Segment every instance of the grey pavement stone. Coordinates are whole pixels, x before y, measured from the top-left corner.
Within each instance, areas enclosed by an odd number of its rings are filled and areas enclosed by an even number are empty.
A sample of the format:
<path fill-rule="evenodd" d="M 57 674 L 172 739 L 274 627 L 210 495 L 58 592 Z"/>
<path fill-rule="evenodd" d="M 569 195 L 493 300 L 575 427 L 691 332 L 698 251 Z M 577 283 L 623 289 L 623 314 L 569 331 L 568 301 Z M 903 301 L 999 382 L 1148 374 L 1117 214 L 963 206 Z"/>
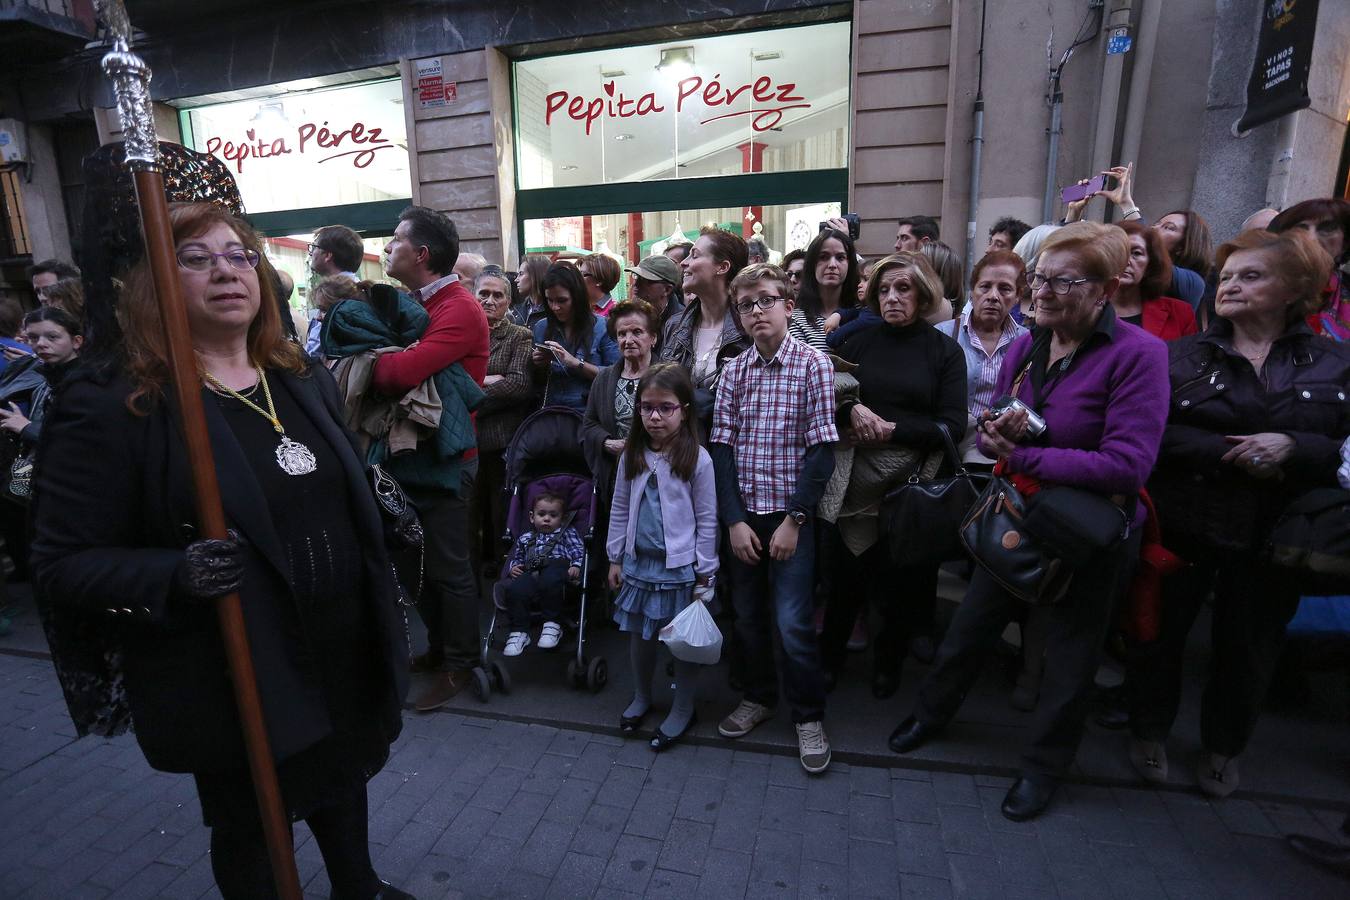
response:
<path fill-rule="evenodd" d="M 1040 843 L 1034 831 L 1022 833 L 992 831 L 991 836 L 995 857 L 998 861 L 1002 880 L 1005 884 L 1037 888 L 1047 894 L 1054 892 L 1054 881 L 1043 854 Z"/>
<path fill-rule="evenodd" d="M 707 898 L 738 897 L 744 894 L 751 868 L 752 858 L 750 854 L 711 848 L 705 861 L 703 874 L 699 880 L 698 897 Z"/>
<path fill-rule="evenodd" d="M 551 800 L 547 796 L 520 791 L 504 809 L 489 831 L 490 834 L 525 841 L 542 818 Z"/>
<path fill-rule="evenodd" d="M 551 878 L 517 870 L 513 870 L 506 877 L 501 880 L 493 897 L 505 900 L 541 900 L 546 896 L 551 884 Z"/>
<path fill-rule="evenodd" d="M 627 810 L 597 804 L 590 807 L 575 833 L 570 849 L 573 851 L 606 858 L 610 857 L 621 836 L 629 814 Z"/>
<path fill-rule="evenodd" d="M 595 802 L 600 804 L 615 806 L 631 810 L 643 788 L 647 775 L 644 770 L 623 765 L 615 765 L 611 768 L 596 797 Z"/>
<path fill-rule="evenodd" d="M 590 735 L 585 732 L 569 730 L 559 730 L 550 741 L 547 749 L 548 753 L 566 756 L 575 758 L 580 756 L 590 739 Z"/>
<path fill-rule="evenodd" d="M 936 793 L 931 782 L 891 779 L 891 805 L 893 817 L 902 821 L 938 824 Z"/>
<path fill-rule="evenodd" d="M 671 900 L 687 900 L 697 894 L 700 881 L 698 877 L 682 872 L 667 870 L 658 868 L 652 875 L 644 896 L 650 900 L 657 898 L 671 898 Z"/>
<path fill-rule="evenodd" d="M 549 821 L 541 821 L 529 836 L 515 862 L 515 867 L 523 871 L 551 877 L 557 872 L 559 866 L 566 855 L 574 835 L 573 828 Z"/>
<path fill-rule="evenodd" d="M 873 796 L 854 796 L 849 803 L 849 833 L 852 838 L 858 838 L 885 843 L 891 843 L 895 840 L 891 804 L 888 798 Z"/>
<path fill-rule="evenodd" d="M 602 878 L 602 886 L 641 895 L 646 888 L 654 870 L 661 851 L 661 842 L 632 835 L 623 835 L 618 840 Z"/>
<path fill-rule="evenodd" d="M 697 774 L 687 777 L 676 811 L 677 818 L 707 823 L 712 823 L 716 821 L 726 786 L 725 780 L 710 778 Z"/>
<path fill-rule="evenodd" d="M 680 795 L 673 792 L 644 787 L 638 796 L 623 832 L 657 840 L 665 840 L 680 800 Z"/>
<path fill-rule="evenodd" d="M 178 878 L 182 873 L 181 869 L 161 863 L 150 863 L 119 889 L 109 895 L 110 900 L 140 900 L 144 898 L 156 896 L 160 890 Z"/>
<path fill-rule="evenodd" d="M 899 879 L 898 863 L 893 849 L 890 845 L 855 839 L 850 841 L 848 857 L 848 883 L 850 896 L 867 897 L 894 897 Z"/>
<path fill-rule="evenodd" d="M 974 780 L 970 775 L 962 773 L 935 771 L 930 774 L 934 791 L 938 804 L 974 806 L 978 807 L 980 803 Z"/>
<path fill-rule="evenodd" d="M 941 832 L 939 826 L 920 823 L 897 822 L 895 848 L 898 871 L 902 873 L 931 876 L 945 879 L 950 877 L 946 851 L 943 844 Z"/>
<path fill-rule="evenodd" d="M 951 883 L 949 879 L 917 875 L 902 875 L 900 881 L 903 900 L 950 900 L 953 896 Z"/>
<path fill-rule="evenodd" d="M 704 777 L 725 779 L 730 776 L 735 752 L 726 747 L 701 745 L 696 748 L 695 753 L 694 771 Z"/>
<path fill-rule="evenodd" d="M 975 854 L 985 856 L 992 856 L 994 847 L 983 809 L 957 806 L 940 806 L 941 831 L 944 847 L 951 854 Z"/>
<path fill-rule="evenodd" d="M 504 811 L 518 791 L 527 774 L 526 770 L 498 767 L 492 770 L 481 779 L 479 790 L 475 792 L 470 802 L 473 805 L 499 812 Z"/>
<path fill-rule="evenodd" d="M 806 815 L 802 854 L 804 859 L 831 862 L 839 862 L 847 857 L 849 842 L 849 820 L 847 814 L 819 811 L 808 811 Z"/>
<path fill-rule="evenodd" d="M 761 829 L 756 837 L 754 852 L 755 858 L 774 859 L 782 861 L 794 861 L 800 858 L 803 841 L 802 834 Z"/>
<path fill-rule="evenodd" d="M 659 868 L 685 873 L 696 877 L 702 874 L 712 835 L 712 825 L 704 823 L 677 819 L 672 824 L 661 848 L 658 862 Z"/>
<path fill-rule="evenodd" d="M 499 817 L 498 813 L 481 807 L 467 806 L 455 818 L 434 844 L 431 853 L 462 859 L 468 859 L 473 855 L 475 848 Z"/>
<path fill-rule="evenodd" d="M 649 786 L 657 789 L 681 792 L 689 775 L 693 773 L 695 756 L 690 747 L 686 745 L 676 747 L 669 751 L 657 754 L 650 769 L 646 783 Z"/>
<path fill-rule="evenodd" d="M 544 816 L 546 820 L 563 823 L 574 827 L 579 826 L 599 790 L 599 784 L 568 778 L 559 788 L 552 798 Z"/>
<path fill-rule="evenodd" d="M 789 787 L 772 784 L 765 791 L 761 817 L 762 828 L 801 832 L 804 826 L 805 800 L 806 790 L 802 787 Z"/>
<path fill-rule="evenodd" d="M 614 760 L 618 753 L 618 747 L 591 741 L 584 749 L 569 773 L 569 779 L 579 779 L 602 783 L 607 779 L 614 764 Z"/>
<path fill-rule="evenodd" d="M 820 777 L 810 778 L 806 783 L 805 809 L 831 812 L 842 812 L 847 809 L 850 795 L 850 787 L 849 780 L 835 772 L 828 772 Z"/>
<path fill-rule="evenodd" d="M 805 858 L 801 862 L 798 877 L 798 896 L 805 898 L 832 898 L 862 895 L 850 893 L 849 870 L 846 864 Z"/>
<path fill-rule="evenodd" d="M 395 884 L 401 883 L 421 859 L 427 856 L 443 831 L 441 827 L 410 821 L 380 853 L 371 855 L 376 869 L 384 879 Z"/>
<path fill-rule="evenodd" d="M 850 793 L 887 798 L 891 797 L 891 779 L 887 770 L 870 766 L 855 766 L 850 769 L 849 774 Z"/>
<path fill-rule="evenodd" d="M 954 854 L 949 857 L 953 893 L 958 898 L 1001 900 L 1009 894 L 1007 888 L 1001 881 L 1001 875 L 997 861 L 991 857 L 962 854 Z"/>

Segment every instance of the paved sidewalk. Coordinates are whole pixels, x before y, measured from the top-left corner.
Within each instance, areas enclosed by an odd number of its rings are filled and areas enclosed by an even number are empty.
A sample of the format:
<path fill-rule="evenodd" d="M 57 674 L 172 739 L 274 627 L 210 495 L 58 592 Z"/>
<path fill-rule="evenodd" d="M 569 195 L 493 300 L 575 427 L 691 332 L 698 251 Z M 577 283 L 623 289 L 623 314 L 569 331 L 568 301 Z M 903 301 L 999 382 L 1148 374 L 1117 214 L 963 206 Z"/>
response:
<path fill-rule="evenodd" d="M 656 757 L 642 744 L 600 734 L 449 713 L 410 715 L 389 766 L 370 785 L 374 858 L 381 875 L 425 900 L 449 897 L 1017 897 L 1314 898 L 1347 896 L 1350 883 L 1305 865 L 1284 848 L 1280 835 L 1293 829 L 1331 838 L 1342 816 L 1334 811 L 1237 799 L 1214 805 L 1190 793 L 1075 786 L 1064 788 L 1052 812 L 1034 823 L 1010 824 L 997 811 L 1009 780 L 997 777 L 837 764 L 822 778 L 808 778 L 790 755 L 737 751 L 729 741 L 680 747 Z M 75 740 L 48 661 L 0 654 L 0 898 L 214 898 L 207 845 L 190 777 L 152 772 L 131 738 Z M 297 854 L 308 897 L 327 897 L 328 884 L 308 831 L 297 827 Z"/>

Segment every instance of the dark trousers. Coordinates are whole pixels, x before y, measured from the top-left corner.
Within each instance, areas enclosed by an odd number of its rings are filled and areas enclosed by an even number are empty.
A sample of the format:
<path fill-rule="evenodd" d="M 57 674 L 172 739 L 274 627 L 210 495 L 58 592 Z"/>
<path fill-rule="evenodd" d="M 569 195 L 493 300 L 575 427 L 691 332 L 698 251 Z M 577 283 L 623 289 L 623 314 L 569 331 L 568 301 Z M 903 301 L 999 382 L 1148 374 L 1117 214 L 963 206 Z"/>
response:
<path fill-rule="evenodd" d="M 428 633 L 429 652 L 443 651 L 448 669 L 472 668 L 479 662 L 479 599 L 477 579 L 471 567 L 468 510 L 468 499 L 474 490 L 477 462 L 476 458 L 462 464 L 462 487 L 458 495 L 450 492 L 410 488 L 406 491 L 417 506 L 424 530 L 422 589 L 418 597 L 417 608 Z M 416 578 L 405 583 L 416 584 Z"/>
<path fill-rule="evenodd" d="M 796 550 L 791 558 L 779 562 L 769 557 L 771 535 L 783 521 L 784 513 L 750 515 L 747 521 L 761 542 L 760 561 L 752 566 L 732 557 L 730 573 L 736 620 L 735 627 L 744 659 L 741 674 L 747 699 L 766 706 L 776 706 L 779 692 L 774 655 L 774 626 L 782 644 L 783 686 L 795 724 L 822 720 L 825 700 L 823 673 L 812 621 L 814 578 L 814 529 L 810 522 L 800 528 Z"/>
<path fill-rule="evenodd" d="M 17 582 L 29 581 L 29 537 L 27 523 L 28 507 L 0 500 L 0 537 L 3 537 L 6 551 L 14 563 L 13 579 Z"/>
<path fill-rule="evenodd" d="M 834 566 L 834 590 L 828 600 L 820 643 L 822 662 L 827 671 L 838 672 L 843 668 L 847 653 L 847 642 L 859 611 L 868 604 L 881 616 L 882 628 L 873 638 L 874 666 L 878 672 L 897 672 L 908 651 L 909 640 L 919 631 L 931 630 L 939 569 L 937 564 L 902 567 L 893 565 L 884 546 L 879 543 L 855 557 L 835 531 L 835 539 L 831 549 Z"/>
<path fill-rule="evenodd" d="M 508 498 L 503 491 L 505 475 L 505 462 L 501 451 L 481 452 L 478 458 L 478 468 L 469 507 L 469 520 L 473 551 L 473 571 L 478 574 L 484 564 L 491 564 L 495 570 L 500 563 L 504 554 L 502 538 L 505 529 Z"/>
<path fill-rule="evenodd" d="M 1045 667 L 1041 690 L 1031 727 L 1031 742 L 1022 755 L 1025 773 L 1062 776 L 1073 760 L 1082 735 L 1091 692 L 1122 571 L 1138 556 L 1139 532 L 1123 544 L 1078 571 L 1065 598 L 1058 605 L 1046 608 Z M 1002 589 L 982 568 L 977 568 L 967 593 L 954 616 L 931 669 L 921 685 L 915 715 L 923 723 L 940 726 L 951 721 L 980 674 L 987 654 L 995 647 L 1005 626 L 1019 611 L 1023 602 Z"/>
<path fill-rule="evenodd" d="M 1176 717 L 1181 697 L 1184 653 L 1188 635 L 1211 587 L 1214 592 L 1211 673 L 1201 701 L 1201 737 L 1205 750 L 1228 757 L 1241 755 L 1251 737 L 1285 639 L 1285 627 L 1296 611 L 1299 597 L 1286 578 L 1251 554 L 1205 552 L 1202 548 L 1174 547 L 1175 551 L 1193 563 L 1164 581 L 1159 637 L 1156 641 L 1132 649 L 1127 667 L 1132 732 L 1141 740 L 1162 741 L 1168 737 Z"/>
<path fill-rule="evenodd" d="M 511 631 L 526 631 L 529 625 L 531 607 L 537 603 L 544 621 L 559 623 L 561 619 L 567 582 L 569 562 L 564 559 L 550 559 L 537 571 L 529 571 L 503 582 L 503 591 L 506 602 L 508 626 Z"/>
<path fill-rule="evenodd" d="M 331 896 L 336 900 L 371 900 L 381 888 L 372 864 L 369 851 L 367 796 L 365 786 L 361 786 L 335 802 L 316 811 L 306 819 L 322 855 L 332 888 Z M 259 822 L 244 826 L 215 826 L 211 832 L 211 863 L 214 876 L 224 900 L 266 900 L 277 897 L 263 833 Z"/>

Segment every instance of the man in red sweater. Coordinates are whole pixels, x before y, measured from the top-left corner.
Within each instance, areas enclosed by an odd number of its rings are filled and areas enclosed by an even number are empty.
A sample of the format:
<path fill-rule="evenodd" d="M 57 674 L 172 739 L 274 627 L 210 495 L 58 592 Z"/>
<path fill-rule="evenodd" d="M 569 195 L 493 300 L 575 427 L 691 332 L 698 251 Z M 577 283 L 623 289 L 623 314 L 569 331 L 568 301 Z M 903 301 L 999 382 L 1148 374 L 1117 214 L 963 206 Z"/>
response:
<path fill-rule="evenodd" d="M 414 206 L 402 211 L 392 239 L 385 248 L 384 268 L 387 275 L 405 285 L 431 318 L 421 338 L 407 349 L 379 357 L 372 381 L 377 392 L 397 398 L 458 362 L 481 387 L 486 373 L 489 348 L 488 326 L 482 308 L 452 270 L 459 254 L 459 238 L 454 224 L 441 212 Z M 422 590 L 417 606 L 428 632 L 428 652 L 413 659 L 413 671 L 435 672 L 436 681 L 413 702 L 423 713 L 446 705 L 471 679 L 470 671 L 478 662 L 479 619 L 477 582 L 470 564 L 467 506 L 477 469 L 476 451 L 470 450 L 459 460 L 457 468 L 431 472 L 403 485 L 418 509 L 425 535 Z"/>

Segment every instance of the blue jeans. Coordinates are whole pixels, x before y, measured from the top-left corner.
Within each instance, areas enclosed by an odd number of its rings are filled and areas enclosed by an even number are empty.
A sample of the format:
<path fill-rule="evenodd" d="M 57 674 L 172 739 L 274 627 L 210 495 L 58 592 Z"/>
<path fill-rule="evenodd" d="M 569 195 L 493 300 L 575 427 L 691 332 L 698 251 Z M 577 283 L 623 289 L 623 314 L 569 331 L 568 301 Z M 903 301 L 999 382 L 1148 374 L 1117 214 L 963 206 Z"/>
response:
<path fill-rule="evenodd" d="M 772 627 L 776 624 L 783 651 L 783 687 L 795 724 L 822 720 L 824 712 L 825 689 L 817 641 L 812 622 L 815 548 L 813 524 L 809 522 L 799 529 L 797 548 L 791 559 L 779 562 L 768 557 L 771 535 L 783 521 L 784 513 L 752 514 L 746 519 L 761 543 L 760 562 L 750 566 L 731 556 L 730 569 L 733 603 L 737 617 L 735 625 L 744 656 L 743 679 L 746 699 L 772 708 L 777 704 L 778 688 Z"/>

